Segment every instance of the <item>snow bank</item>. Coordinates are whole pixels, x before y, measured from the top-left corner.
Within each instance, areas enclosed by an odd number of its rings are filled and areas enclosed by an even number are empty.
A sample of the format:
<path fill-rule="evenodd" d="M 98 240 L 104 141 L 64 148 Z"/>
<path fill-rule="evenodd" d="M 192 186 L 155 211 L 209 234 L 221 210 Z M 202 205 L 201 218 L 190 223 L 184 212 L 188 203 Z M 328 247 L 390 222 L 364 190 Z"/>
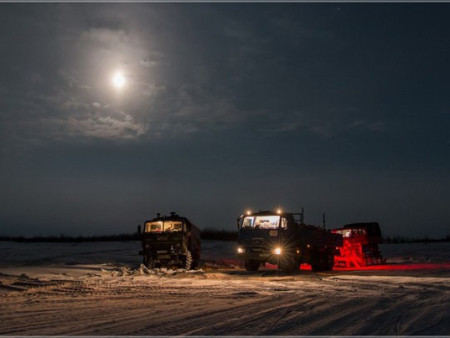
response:
<path fill-rule="evenodd" d="M 387 258 L 387 262 L 390 263 L 406 264 L 411 263 L 450 263 L 450 242 L 437 242 L 435 243 L 409 243 L 387 244 L 381 244 L 380 249 L 384 257 Z"/>
<path fill-rule="evenodd" d="M 164 276 L 168 276 L 184 274 L 202 274 L 205 272 L 201 269 L 191 270 L 182 269 L 160 268 L 149 269 L 144 265 L 142 264 L 137 267 L 128 267 L 124 266 L 115 268 L 111 270 L 101 269 L 103 273 L 109 274 L 112 276 L 120 276 L 118 277 L 127 276 L 142 276 L 149 275 Z"/>

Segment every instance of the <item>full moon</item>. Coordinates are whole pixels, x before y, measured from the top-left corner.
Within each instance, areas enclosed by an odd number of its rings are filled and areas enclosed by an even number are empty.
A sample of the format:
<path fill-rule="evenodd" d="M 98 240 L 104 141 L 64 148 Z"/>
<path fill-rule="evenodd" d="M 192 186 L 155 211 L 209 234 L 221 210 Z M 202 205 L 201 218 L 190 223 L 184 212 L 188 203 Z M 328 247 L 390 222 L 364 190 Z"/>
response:
<path fill-rule="evenodd" d="M 113 84 L 116 88 L 120 89 L 121 88 L 125 85 L 125 78 L 122 73 L 118 72 L 116 72 L 113 77 Z"/>

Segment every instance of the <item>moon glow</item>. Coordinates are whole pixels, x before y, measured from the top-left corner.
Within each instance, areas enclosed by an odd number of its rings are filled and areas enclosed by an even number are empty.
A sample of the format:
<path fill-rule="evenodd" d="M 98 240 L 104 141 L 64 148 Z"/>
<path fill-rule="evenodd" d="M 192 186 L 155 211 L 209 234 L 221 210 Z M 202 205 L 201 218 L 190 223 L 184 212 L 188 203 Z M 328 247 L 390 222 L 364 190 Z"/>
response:
<path fill-rule="evenodd" d="M 112 81 L 114 86 L 115 87 L 119 89 L 123 87 L 125 84 L 125 78 L 121 72 L 116 72 L 113 77 Z"/>

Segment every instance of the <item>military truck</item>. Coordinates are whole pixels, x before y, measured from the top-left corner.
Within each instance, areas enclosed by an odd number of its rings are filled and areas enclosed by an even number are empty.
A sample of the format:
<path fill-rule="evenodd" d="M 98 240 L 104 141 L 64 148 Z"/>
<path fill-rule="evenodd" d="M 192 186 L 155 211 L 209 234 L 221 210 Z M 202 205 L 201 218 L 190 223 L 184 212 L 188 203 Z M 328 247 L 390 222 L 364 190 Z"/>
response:
<path fill-rule="evenodd" d="M 196 268 L 199 264 L 201 247 L 200 232 L 198 228 L 185 217 L 182 217 L 171 211 L 170 216 L 162 216 L 158 213 L 156 218 L 145 221 L 143 231 L 140 233 L 140 225 L 138 228 L 142 243 L 142 250 L 138 253 L 143 255 L 143 264 L 149 268 L 162 267 L 171 267 L 184 268 L 188 270 Z"/>
<path fill-rule="evenodd" d="M 288 272 L 297 271 L 302 263 L 307 263 L 311 265 L 313 271 L 323 271 L 332 270 L 334 265 L 334 256 L 338 247 L 342 246 L 342 235 L 334 234 L 324 228 L 304 223 L 304 213 L 291 213 L 278 210 L 272 211 L 248 212 L 238 218 L 238 246 L 237 251 L 238 255 L 244 262 L 246 271 L 257 271 L 262 264 L 269 263 L 277 266 L 281 270 Z"/>

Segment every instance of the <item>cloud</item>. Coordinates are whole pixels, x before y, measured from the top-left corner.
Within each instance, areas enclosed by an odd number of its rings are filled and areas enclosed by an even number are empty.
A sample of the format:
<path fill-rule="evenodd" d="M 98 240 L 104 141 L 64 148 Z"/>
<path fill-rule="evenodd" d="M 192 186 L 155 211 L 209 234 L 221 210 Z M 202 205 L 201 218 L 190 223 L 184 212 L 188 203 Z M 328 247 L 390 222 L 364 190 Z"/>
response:
<path fill-rule="evenodd" d="M 385 123 L 381 121 L 374 121 L 360 120 L 356 120 L 352 122 L 346 127 L 342 130 L 347 131 L 357 130 L 373 132 L 386 132 L 387 128 Z"/>
<path fill-rule="evenodd" d="M 267 112 L 261 112 L 259 118 L 264 119 L 265 123 L 260 123 L 258 127 L 261 131 L 271 133 L 296 132 L 300 131 L 308 132 L 323 138 L 332 138 L 336 136 L 352 132 L 374 133 L 387 132 L 387 128 L 385 123 L 381 121 L 373 121 L 357 118 L 360 114 L 363 118 L 368 118 L 368 115 L 356 110 L 350 109 L 344 111 L 336 112 L 330 116 L 330 114 L 322 112 L 297 112 L 278 114 L 271 114 Z"/>
<path fill-rule="evenodd" d="M 116 49 L 120 46 L 126 45 L 128 41 L 128 37 L 125 31 L 121 29 L 99 28 L 90 28 L 82 33 L 80 38 L 81 42 L 86 42 L 94 44 L 98 49 L 98 47 L 108 49 Z"/>
<path fill-rule="evenodd" d="M 11 104 L 16 110 L 20 107 L 19 114 L 12 119 L 0 129 L 0 135 L 13 142 L 18 142 L 23 145 L 27 143 L 31 145 L 46 142 L 66 140 L 74 142 L 82 142 L 86 139 L 125 140 L 133 140 L 145 134 L 147 130 L 145 124 L 136 120 L 132 113 L 128 113 L 114 103 L 97 101 L 92 100 L 93 93 L 87 93 L 79 84 L 76 71 L 70 75 L 64 72 L 60 72 L 60 81 L 57 89 L 51 93 L 32 91 L 14 99 Z"/>
<path fill-rule="evenodd" d="M 91 86 L 85 83 L 84 83 L 80 80 L 78 72 L 72 70 L 72 71 L 59 70 L 57 73 L 60 78 L 63 82 L 64 85 L 70 88 L 74 88 L 84 90 L 90 90 Z"/>
<path fill-rule="evenodd" d="M 159 85 L 152 83 L 142 82 L 137 84 L 140 94 L 145 97 L 157 97 L 161 95 L 166 89 L 167 88 L 163 85 Z"/>
<path fill-rule="evenodd" d="M 140 64 L 145 67 L 148 68 L 155 66 L 158 64 L 156 61 L 154 61 L 147 59 L 142 59 L 144 60 L 140 60 Z"/>
<path fill-rule="evenodd" d="M 146 132 L 146 128 L 134 120 L 132 116 L 123 112 L 119 112 L 113 116 L 109 115 L 106 116 L 94 113 L 85 119 L 78 119 L 74 117 L 69 118 L 67 128 L 70 135 L 75 136 L 84 136 L 103 139 L 117 140 L 124 139 L 133 139 L 142 135 Z"/>
<path fill-rule="evenodd" d="M 89 13 L 81 12 L 78 6 L 62 6 L 66 9 L 64 20 L 57 21 L 46 42 L 57 41 L 50 50 L 60 50 L 59 56 L 47 62 L 45 50 L 35 51 L 54 73 L 35 71 L 27 75 L 34 88 L 24 82 L 17 88 L 1 88 L 2 93 L 11 103 L 5 114 L 15 118 L 9 125 L 7 133 L 14 130 L 17 135 L 33 135 L 32 140 L 69 139 L 74 142 L 85 137 L 91 139 L 147 140 L 159 136 L 176 137 L 245 125 L 258 132 L 276 133 L 305 131 L 321 137 L 332 137 L 341 133 L 363 130 L 374 132 L 383 132 L 386 126 L 377 118 L 372 119 L 366 114 L 344 111 L 345 98 L 332 86 L 327 87 L 307 76 L 312 74 L 299 60 L 292 47 L 296 43 L 313 39 L 327 42 L 331 36 L 327 30 L 320 31 L 306 26 L 288 15 L 270 18 L 267 24 L 270 29 L 261 30 L 259 18 L 220 15 L 219 11 L 208 8 L 185 17 L 181 11 L 177 20 L 165 20 L 173 10 L 154 6 L 130 6 L 124 11 L 94 5 Z M 120 94 L 113 90 L 110 83 L 111 73 L 118 68 L 122 69 L 128 78 L 127 88 Z M 206 13 L 218 21 L 208 29 L 196 19 Z M 186 27 L 190 27 L 189 34 L 185 34 Z M 306 48 L 301 55 L 308 55 Z"/>
<path fill-rule="evenodd" d="M 57 97 L 61 101 L 59 105 L 55 105 L 55 101 L 50 103 L 58 108 L 59 112 L 54 118 L 58 123 L 64 132 L 64 138 L 74 138 L 78 139 L 82 137 L 112 140 L 129 140 L 137 138 L 145 133 L 147 129 L 142 123 L 137 122 L 133 116 L 121 109 L 116 105 L 108 102 L 104 103 L 96 101 L 88 103 L 89 97 L 85 95 L 77 95 L 78 91 L 74 90 L 61 89 Z M 47 120 L 46 123 L 51 124 L 52 122 Z M 54 136 L 61 137 L 60 133 Z"/>
<path fill-rule="evenodd" d="M 153 88 L 153 92 L 149 92 L 153 99 L 148 106 L 147 114 L 143 115 L 143 120 L 147 119 L 149 127 L 148 132 L 150 137 L 158 137 L 164 135 L 164 137 L 177 137 L 189 134 L 206 132 L 221 129 L 230 128 L 243 121 L 246 114 L 245 110 L 240 110 L 229 97 L 215 94 L 208 88 L 199 84 L 186 84 L 175 90 L 172 88 Z"/>

